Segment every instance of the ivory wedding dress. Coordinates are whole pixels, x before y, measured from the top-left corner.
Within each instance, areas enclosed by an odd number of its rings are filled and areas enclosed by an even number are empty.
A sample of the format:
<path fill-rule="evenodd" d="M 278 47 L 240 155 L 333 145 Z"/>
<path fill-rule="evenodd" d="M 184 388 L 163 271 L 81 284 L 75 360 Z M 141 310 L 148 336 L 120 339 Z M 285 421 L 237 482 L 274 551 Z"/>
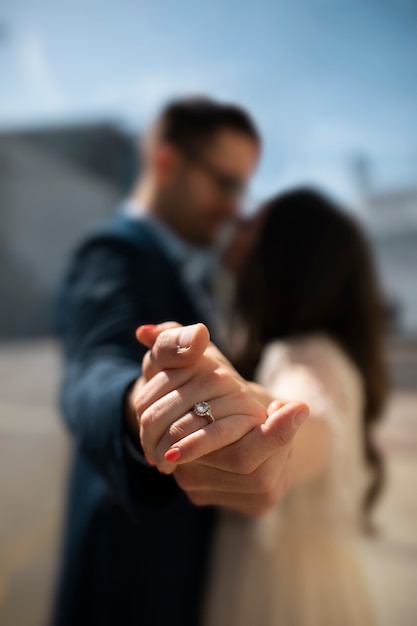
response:
<path fill-rule="evenodd" d="M 215 538 L 203 622 L 204 626 L 372 626 L 374 621 L 358 558 L 356 545 L 360 523 L 361 502 L 367 479 L 363 454 L 363 390 L 361 377 L 355 366 L 335 342 L 325 336 L 318 336 L 273 342 L 264 349 L 257 372 L 257 380 L 279 398 L 303 400 L 311 407 L 312 419 L 325 419 L 330 426 L 333 436 L 331 463 L 321 475 L 308 483 L 293 487 L 270 513 L 260 518 L 247 517 L 223 508 Z M 299 365 L 307 368 L 312 375 L 308 385 L 300 381 Z"/>

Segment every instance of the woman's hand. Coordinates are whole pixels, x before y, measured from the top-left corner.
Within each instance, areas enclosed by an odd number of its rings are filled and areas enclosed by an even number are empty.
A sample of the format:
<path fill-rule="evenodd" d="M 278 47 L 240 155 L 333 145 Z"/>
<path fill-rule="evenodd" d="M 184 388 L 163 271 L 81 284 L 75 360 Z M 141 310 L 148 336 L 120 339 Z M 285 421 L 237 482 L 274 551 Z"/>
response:
<path fill-rule="evenodd" d="M 146 327 L 138 329 L 137 338 L 151 348 L 143 359 L 143 379 L 131 392 L 134 409 L 138 418 L 141 443 L 146 457 L 165 473 L 172 473 L 178 463 L 187 463 L 236 442 L 256 426 L 266 421 L 267 413 L 264 404 L 254 395 L 252 386 L 241 377 L 229 362 L 209 340 L 208 331 L 203 324 L 186 327 L 165 325 L 161 328 Z M 202 401 L 209 402 L 214 420 L 209 424 L 206 417 L 197 415 L 194 410 L 194 404 Z"/>

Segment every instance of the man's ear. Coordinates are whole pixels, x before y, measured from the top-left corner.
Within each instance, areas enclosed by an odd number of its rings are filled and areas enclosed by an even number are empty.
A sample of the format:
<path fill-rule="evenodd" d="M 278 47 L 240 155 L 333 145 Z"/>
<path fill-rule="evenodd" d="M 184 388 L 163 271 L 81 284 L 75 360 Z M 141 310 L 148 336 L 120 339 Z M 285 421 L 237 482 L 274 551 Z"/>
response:
<path fill-rule="evenodd" d="M 162 186 L 169 185 L 178 173 L 181 157 L 177 148 L 169 143 L 162 143 L 155 148 L 154 154 L 152 160 L 152 164 L 155 176 L 157 180 Z"/>

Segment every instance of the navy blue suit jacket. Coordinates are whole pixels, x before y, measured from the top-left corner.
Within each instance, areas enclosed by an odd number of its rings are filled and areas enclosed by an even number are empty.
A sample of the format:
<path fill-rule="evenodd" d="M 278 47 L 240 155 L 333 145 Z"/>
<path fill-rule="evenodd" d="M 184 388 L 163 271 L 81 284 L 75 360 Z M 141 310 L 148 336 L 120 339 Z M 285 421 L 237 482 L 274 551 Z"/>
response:
<path fill-rule="evenodd" d="M 72 259 L 60 293 L 58 310 L 59 332 L 64 346 L 65 366 L 60 396 L 61 411 L 75 441 L 75 454 L 71 477 L 61 567 L 52 622 L 56 626 L 164 626 L 197 626 L 204 587 L 210 543 L 216 519 L 216 508 L 193 506 L 171 476 L 164 475 L 148 465 L 144 458 L 131 455 L 126 446 L 122 415 L 123 400 L 126 389 L 139 375 L 145 348 L 136 341 L 134 332 L 138 325 L 173 320 L 186 324 L 204 320 L 183 285 L 178 271 L 154 237 L 147 224 L 118 214 L 79 246 Z"/>

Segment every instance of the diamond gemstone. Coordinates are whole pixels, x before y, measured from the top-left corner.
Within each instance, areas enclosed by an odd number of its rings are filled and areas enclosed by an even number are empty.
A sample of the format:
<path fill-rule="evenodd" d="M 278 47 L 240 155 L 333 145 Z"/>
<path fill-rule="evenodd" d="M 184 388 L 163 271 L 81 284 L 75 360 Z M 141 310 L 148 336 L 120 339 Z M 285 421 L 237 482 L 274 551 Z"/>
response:
<path fill-rule="evenodd" d="M 198 415 L 203 416 L 207 414 L 210 410 L 210 406 L 209 406 L 208 402 L 199 402 L 195 404 L 195 411 Z"/>

